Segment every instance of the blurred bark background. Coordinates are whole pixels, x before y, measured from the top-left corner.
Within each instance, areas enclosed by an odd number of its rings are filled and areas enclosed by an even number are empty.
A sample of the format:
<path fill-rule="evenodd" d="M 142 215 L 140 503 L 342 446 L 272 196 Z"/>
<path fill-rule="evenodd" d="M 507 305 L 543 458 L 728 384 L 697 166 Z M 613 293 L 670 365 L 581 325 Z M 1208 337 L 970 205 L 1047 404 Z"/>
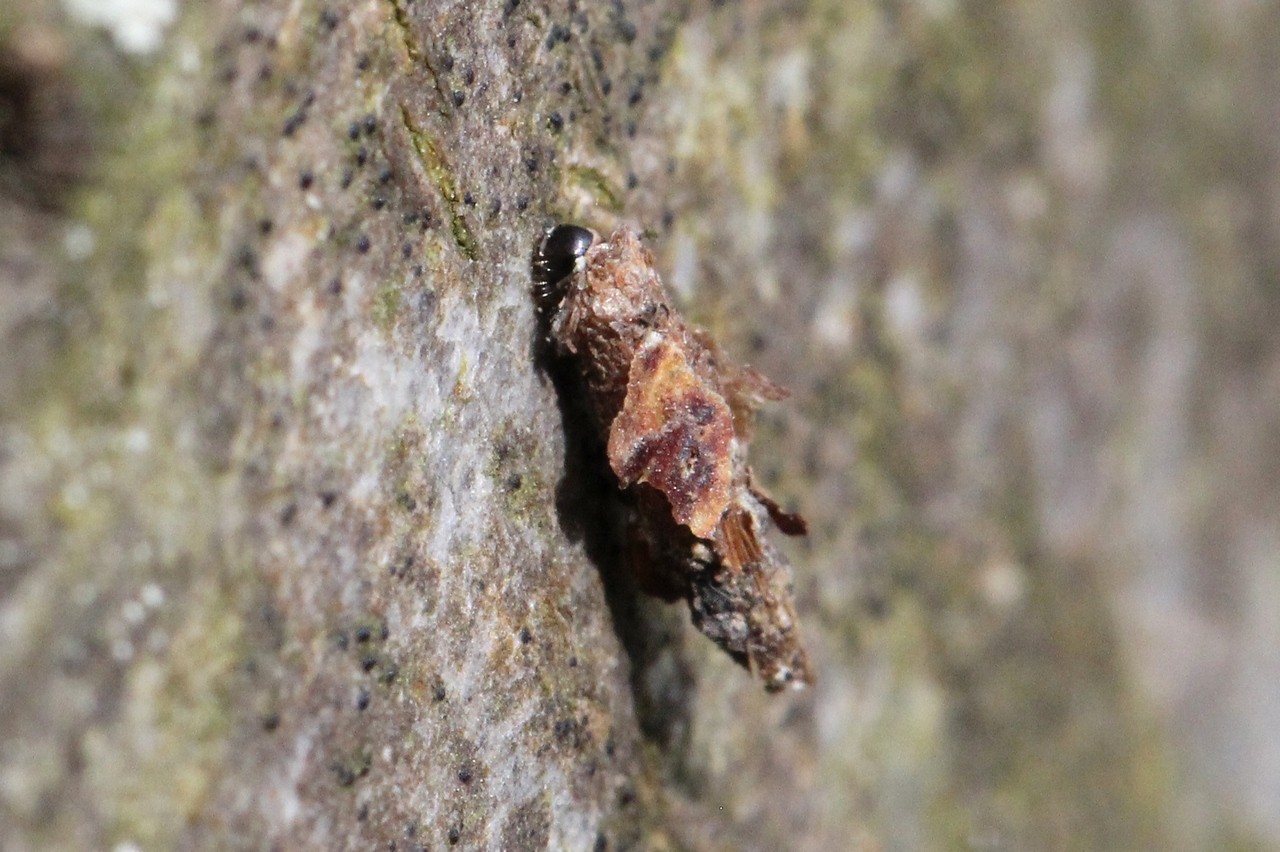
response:
<path fill-rule="evenodd" d="M 995 849 L 1280 848 L 1280 120 L 1280 10 L 1275 2 L 828 0 L 801 2 L 582 2 L 9 0 L 0 10 L 0 842 L 5 849 Z M 642 226 L 678 299 L 733 352 L 796 392 L 759 423 L 755 467 L 778 496 L 809 515 L 813 534 L 789 548 L 818 685 L 772 698 L 692 630 L 682 609 L 636 596 L 583 431 L 539 360 L 528 260 L 543 228 L 558 220 Z"/>

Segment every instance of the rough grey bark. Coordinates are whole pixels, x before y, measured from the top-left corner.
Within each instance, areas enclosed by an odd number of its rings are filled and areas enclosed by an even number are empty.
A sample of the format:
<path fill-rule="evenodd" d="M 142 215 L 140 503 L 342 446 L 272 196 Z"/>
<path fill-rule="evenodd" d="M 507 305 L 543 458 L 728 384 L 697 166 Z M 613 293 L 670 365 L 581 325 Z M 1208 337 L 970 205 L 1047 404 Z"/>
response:
<path fill-rule="evenodd" d="M 506 849 L 1185 848 L 1280 845 L 1280 760 L 1271 733 L 1280 721 L 1280 453 L 1278 23 L 1276 4 L 792 2 L 709 3 L 186 2 L 173 20 L 111 17 L 116 5 L 16 0 L 0 9 L 0 759 L 0 839 L 4 848 L 501 848 Z M 769 697 L 668 606 L 636 595 L 590 440 L 538 346 L 528 262 L 542 227 L 563 220 L 642 226 L 683 303 L 736 354 L 796 391 L 758 427 L 756 468 L 774 492 L 809 515 L 813 534 L 790 552 L 819 683 L 806 693 Z"/>

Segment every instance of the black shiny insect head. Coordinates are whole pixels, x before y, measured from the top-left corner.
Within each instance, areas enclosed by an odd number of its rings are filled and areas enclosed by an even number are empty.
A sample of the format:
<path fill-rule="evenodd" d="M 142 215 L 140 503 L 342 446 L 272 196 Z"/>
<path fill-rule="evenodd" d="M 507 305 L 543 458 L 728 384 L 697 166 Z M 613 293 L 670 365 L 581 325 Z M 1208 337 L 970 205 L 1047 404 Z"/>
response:
<path fill-rule="evenodd" d="M 569 224 L 560 224 L 551 229 L 546 235 L 535 256 L 533 264 L 534 274 L 540 296 L 547 299 L 552 295 L 559 283 L 573 273 L 578 259 L 584 256 L 595 240 L 595 234 L 586 228 Z"/>

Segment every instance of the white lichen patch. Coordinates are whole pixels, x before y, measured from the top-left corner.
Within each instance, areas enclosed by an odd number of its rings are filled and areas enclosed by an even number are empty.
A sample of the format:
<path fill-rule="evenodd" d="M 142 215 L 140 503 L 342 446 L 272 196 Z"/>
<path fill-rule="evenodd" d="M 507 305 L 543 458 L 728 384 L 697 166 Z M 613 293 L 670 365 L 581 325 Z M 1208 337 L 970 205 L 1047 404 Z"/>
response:
<path fill-rule="evenodd" d="M 164 32 L 177 16 L 177 0 L 64 0 L 64 6 L 70 16 L 87 25 L 102 27 L 108 31 L 119 48 L 125 52 L 140 55 L 153 53 L 161 46 Z"/>
<path fill-rule="evenodd" d="M 921 344 L 926 328 L 927 314 L 923 290 L 919 278 L 909 271 L 895 276 L 887 283 L 884 295 L 884 312 L 886 323 L 896 338 L 904 345 L 911 346 Z"/>
<path fill-rule="evenodd" d="M 273 242 L 264 253 L 262 264 L 263 278 L 274 291 L 282 292 L 303 273 L 307 259 L 314 247 L 315 241 L 311 235 L 300 230 L 292 230 Z"/>
<path fill-rule="evenodd" d="M 830 287 L 816 309 L 811 328 L 813 338 L 821 345 L 838 350 L 849 350 L 855 342 L 856 320 L 856 306 L 851 288 L 844 286 L 844 282 L 838 281 Z"/>
<path fill-rule="evenodd" d="M 92 229 L 83 223 L 73 223 L 66 228 L 63 237 L 63 248 L 67 256 L 72 260 L 78 262 L 86 260 L 92 255 L 96 245 L 96 238 Z"/>

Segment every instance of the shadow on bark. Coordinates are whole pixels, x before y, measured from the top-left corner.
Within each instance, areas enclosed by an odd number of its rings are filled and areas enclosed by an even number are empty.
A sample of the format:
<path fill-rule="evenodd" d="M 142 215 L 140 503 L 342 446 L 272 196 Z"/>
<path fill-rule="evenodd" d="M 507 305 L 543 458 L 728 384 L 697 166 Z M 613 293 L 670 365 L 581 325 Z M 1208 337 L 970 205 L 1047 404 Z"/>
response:
<path fill-rule="evenodd" d="M 564 470 L 556 491 L 556 515 L 561 530 L 571 541 L 581 542 L 588 557 L 599 571 L 614 630 L 628 657 L 630 683 L 639 724 L 645 736 L 671 754 L 682 754 L 689 734 L 695 688 L 693 670 L 683 649 L 684 622 L 676 608 L 644 595 L 626 561 L 624 500 L 605 461 L 604 447 L 590 412 L 585 405 L 581 377 L 572 363 L 557 352 L 548 334 L 551 312 L 545 302 L 538 305 L 540 328 L 531 354 L 536 366 L 553 383 L 565 438 Z"/>

